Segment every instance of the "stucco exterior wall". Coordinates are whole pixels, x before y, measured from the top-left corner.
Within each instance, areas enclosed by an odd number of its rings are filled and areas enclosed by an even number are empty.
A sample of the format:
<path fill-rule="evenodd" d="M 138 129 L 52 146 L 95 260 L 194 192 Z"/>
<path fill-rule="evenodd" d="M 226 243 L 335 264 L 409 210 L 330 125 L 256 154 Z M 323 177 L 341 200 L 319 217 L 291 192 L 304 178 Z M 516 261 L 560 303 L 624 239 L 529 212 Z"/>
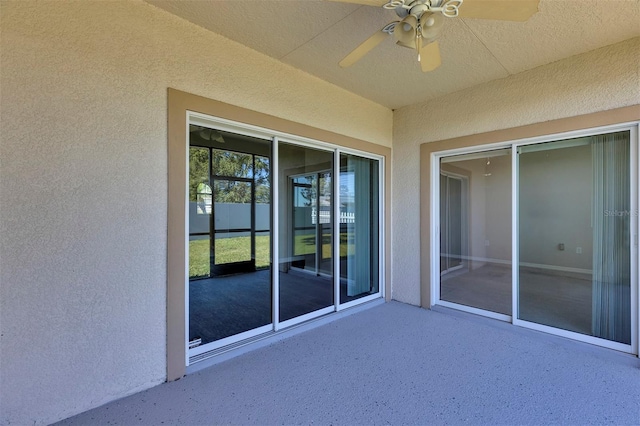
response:
<path fill-rule="evenodd" d="M 0 270 L 0 424 L 48 423 L 162 382 L 166 375 L 167 97 L 167 86 L 386 146 L 392 143 L 392 111 L 182 20 L 141 1 L 1 1 L 1 21 Z"/>
<path fill-rule="evenodd" d="M 420 144 L 508 128 L 638 104 L 640 99 L 640 37 L 563 60 L 506 78 L 445 96 L 422 104 L 405 107 L 394 112 L 392 181 L 394 185 L 392 197 L 392 265 L 393 299 L 420 305 L 420 262 L 428 258 L 420 253 L 420 189 L 418 183 L 420 174 Z"/>

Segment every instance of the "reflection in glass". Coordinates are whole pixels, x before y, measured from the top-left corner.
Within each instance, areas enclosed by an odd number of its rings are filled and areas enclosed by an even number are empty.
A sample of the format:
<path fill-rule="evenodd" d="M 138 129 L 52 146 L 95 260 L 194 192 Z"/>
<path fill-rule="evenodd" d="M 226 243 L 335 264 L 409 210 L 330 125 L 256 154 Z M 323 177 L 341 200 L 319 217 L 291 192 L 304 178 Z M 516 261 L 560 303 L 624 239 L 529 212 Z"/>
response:
<path fill-rule="evenodd" d="M 631 342 L 630 255 L 630 169 L 629 132 L 616 133 L 520 147 L 519 157 L 519 230 L 520 234 L 519 303 L 519 318 L 524 320 L 627 344 Z"/>
<path fill-rule="evenodd" d="M 505 149 L 442 158 L 440 166 L 440 299 L 446 301 L 507 315 L 512 313 L 511 233 L 511 149 Z"/>
<path fill-rule="evenodd" d="M 255 164 L 254 170 L 255 194 L 254 192 L 255 206 L 255 265 L 256 269 L 262 269 L 269 268 L 271 263 L 271 192 L 270 169 L 270 159 L 267 157 L 256 155 L 254 160 Z"/>
<path fill-rule="evenodd" d="M 190 208 L 189 216 L 190 244 L 189 256 L 190 278 L 189 287 L 189 341 L 192 348 L 253 330 L 272 323 L 271 250 L 270 246 L 271 214 L 270 167 L 271 141 L 263 140 L 190 125 L 190 155 L 189 186 Z"/>
<path fill-rule="evenodd" d="M 332 208 L 333 204 L 331 171 L 333 167 L 333 153 L 289 144 L 281 143 L 278 150 L 279 172 L 279 255 L 280 321 L 285 321 L 333 305 L 332 254 Z"/>
<path fill-rule="evenodd" d="M 252 187 L 251 182 L 224 180 L 214 179 L 214 188 L 215 206 L 214 213 L 215 233 L 214 264 L 218 265 L 252 261 L 251 237 L 252 221 L 251 197 Z"/>
<path fill-rule="evenodd" d="M 249 154 L 218 149 L 214 149 L 212 152 L 212 166 L 217 176 L 226 177 L 232 177 L 249 178 L 253 177 L 253 156 Z"/>
<path fill-rule="evenodd" d="M 359 157 L 352 155 L 341 154 L 340 159 L 340 283 L 341 292 L 339 301 L 343 303 L 379 292 L 379 170 L 378 161 Z"/>
<path fill-rule="evenodd" d="M 190 125 L 189 212 L 189 345 L 191 349 L 211 343 L 208 347 L 189 352 L 193 355 L 215 349 L 272 330 L 274 298 L 272 291 L 272 267 L 278 267 L 278 318 L 281 323 L 294 319 L 303 320 L 332 311 L 336 302 L 344 303 L 379 292 L 379 206 L 380 202 L 379 161 L 348 155 L 340 156 L 340 197 L 334 197 L 336 151 L 316 149 L 285 143 L 278 144 L 278 218 L 272 218 L 271 141 Z M 279 265 L 272 265 L 271 244 L 271 221 L 278 221 L 278 241 Z M 338 300 L 335 294 L 339 269 L 341 295 Z M 340 230 L 340 242 L 335 241 L 334 228 Z M 335 208 L 339 200 L 339 225 Z M 339 257 L 333 254 L 339 246 Z"/>
<path fill-rule="evenodd" d="M 189 235 L 189 278 L 195 278 L 208 277 L 210 274 L 210 246 L 211 244 L 209 235 Z"/>
<path fill-rule="evenodd" d="M 189 151 L 189 235 L 189 278 L 210 276 L 210 242 L 211 198 L 211 189 L 209 181 L 209 149 L 203 148 L 191 147 Z"/>
<path fill-rule="evenodd" d="M 293 252 L 294 256 L 304 256 L 311 255 L 310 262 L 306 262 L 308 268 L 315 270 L 316 239 L 315 212 L 317 208 L 317 201 L 315 196 L 317 189 L 317 182 L 316 175 L 296 177 L 292 178 L 293 203 Z"/>

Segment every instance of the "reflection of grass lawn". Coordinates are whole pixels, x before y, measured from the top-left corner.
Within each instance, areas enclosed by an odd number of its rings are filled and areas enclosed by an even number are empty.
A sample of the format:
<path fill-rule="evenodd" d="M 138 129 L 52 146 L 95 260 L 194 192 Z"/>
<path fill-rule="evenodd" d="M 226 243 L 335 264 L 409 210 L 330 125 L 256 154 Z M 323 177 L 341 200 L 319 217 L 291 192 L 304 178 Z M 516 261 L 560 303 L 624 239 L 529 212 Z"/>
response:
<path fill-rule="evenodd" d="M 221 264 L 250 260 L 250 237 L 219 238 L 216 242 L 216 264 Z M 189 241 L 189 277 L 195 277 L 208 276 L 210 271 L 209 264 L 209 239 Z M 270 262 L 270 236 L 256 236 L 256 268 L 268 267 Z M 295 241 L 296 255 L 315 254 L 315 237 L 307 235 L 297 235 Z M 341 236 L 340 257 L 346 256 L 348 252 L 351 256 L 356 251 L 353 244 L 347 245 L 347 234 L 343 232 Z M 325 234 L 323 240 L 323 255 L 325 259 L 331 257 L 331 239 L 329 234 Z M 354 237 L 350 237 L 351 243 Z"/>
<path fill-rule="evenodd" d="M 209 239 L 205 240 L 195 240 L 189 241 L 189 277 L 197 277 L 208 276 L 210 272 L 209 259 Z"/>
<path fill-rule="evenodd" d="M 313 254 L 316 252 L 315 241 L 315 235 L 304 234 L 295 236 L 295 255 L 302 255 Z M 355 253 L 355 246 L 353 243 L 354 237 L 345 233 L 341 233 L 340 244 L 340 256 L 344 258 L 347 254 L 352 255 Z M 331 234 L 324 234 L 322 248 L 323 258 L 327 259 L 331 257 Z M 347 241 L 351 244 L 347 247 Z"/>
<path fill-rule="evenodd" d="M 250 260 L 250 236 L 243 237 L 223 238 L 217 239 L 215 243 L 216 247 L 216 256 L 215 263 L 219 265 L 234 262 Z M 205 276 L 209 275 L 210 270 L 209 265 L 209 239 L 204 240 L 193 240 L 189 242 L 189 277 Z M 268 267 L 270 262 L 269 249 L 270 240 L 268 236 L 256 236 L 256 268 Z"/>

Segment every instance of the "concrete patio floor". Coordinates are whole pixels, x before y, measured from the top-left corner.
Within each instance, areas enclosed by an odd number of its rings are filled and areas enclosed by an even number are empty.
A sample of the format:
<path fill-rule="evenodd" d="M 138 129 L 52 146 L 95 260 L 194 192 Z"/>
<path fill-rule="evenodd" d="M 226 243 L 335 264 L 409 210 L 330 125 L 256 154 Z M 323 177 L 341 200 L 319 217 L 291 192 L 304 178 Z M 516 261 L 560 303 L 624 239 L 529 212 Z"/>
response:
<path fill-rule="evenodd" d="M 430 311 L 390 301 L 218 364 L 183 378 L 125 398 L 65 420 L 59 424 L 155 425 L 160 424 L 453 424 L 640 424 L 640 361 L 637 357 L 517 327 L 497 321 L 446 309 Z"/>

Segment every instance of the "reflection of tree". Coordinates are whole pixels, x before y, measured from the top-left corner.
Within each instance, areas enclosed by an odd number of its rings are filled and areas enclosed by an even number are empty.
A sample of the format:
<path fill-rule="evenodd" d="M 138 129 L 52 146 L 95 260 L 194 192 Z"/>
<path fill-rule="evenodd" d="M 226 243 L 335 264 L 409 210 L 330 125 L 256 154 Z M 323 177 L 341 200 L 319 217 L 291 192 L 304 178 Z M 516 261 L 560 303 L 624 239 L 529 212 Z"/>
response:
<path fill-rule="evenodd" d="M 320 174 L 320 205 L 326 206 L 331 205 L 330 198 L 332 191 L 332 181 L 330 173 Z"/>
<path fill-rule="evenodd" d="M 217 176 L 247 178 L 253 178 L 255 185 L 255 197 L 256 203 L 270 203 L 270 183 L 269 179 L 270 169 L 269 158 L 261 156 L 214 149 L 211 157 L 213 174 Z M 190 149 L 189 192 L 190 201 L 197 201 L 198 183 L 209 183 L 209 149 L 193 147 Z M 216 202 L 233 203 L 247 203 L 251 201 L 250 182 L 227 180 L 217 180 L 214 189 Z M 254 168 L 254 157 L 255 159 L 255 171 Z"/>
<path fill-rule="evenodd" d="M 214 198 L 216 203 L 251 203 L 251 184 L 248 182 L 224 180 L 214 180 Z"/>
<path fill-rule="evenodd" d="M 199 183 L 204 183 L 208 184 L 209 180 L 209 169 L 208 165 L 209 157 L 208 149 L 204 148 L 198 148 L 192 147 L 189 151 L 189 201 L 197 201 L 198 187 Z"/>
<path fill-rule="evenodd" d="M 270 174 L 270 169 L 269 158 L 259 156 L 255 156 L 255 171 L 254 175 L 255 187 L 255 199 L 256 203 L 260 203 L 269 204 L 271 201 L 269 176 Z"/>
<path fill-rule="evenodd" d="M 229 177 L 238 177 L 249 178 L 253 176 L 253 156 L 250 154 L 239 153 L 228 151 L 214 149 L 212 152 L 212 170 L 214 175 Z"/>
<path fill-rule="evenodd" d="M 319 189 L 320 193 L 320 205 L 330 205 L 330 200 L 325 199 L 332 193 L 332 187 L 331 178 L 329 173 L 319 173 L 321 174 L 305 176 L 296 180 L 299 183 L 301 183 L 306 186 L 301 186 L 300 195 L 305 201 L 304 206 L 308 207 L 315 206 Z"/>
<path fill-rule="evenodd" d="M 308 207 L 315 205 L 316 195 L 316 189 L 315 180 L 313 180 L 310 186 L 306 186 L 301 189 L 300 193 L 301 197 L 305 200 L 303 206 Z"/>

